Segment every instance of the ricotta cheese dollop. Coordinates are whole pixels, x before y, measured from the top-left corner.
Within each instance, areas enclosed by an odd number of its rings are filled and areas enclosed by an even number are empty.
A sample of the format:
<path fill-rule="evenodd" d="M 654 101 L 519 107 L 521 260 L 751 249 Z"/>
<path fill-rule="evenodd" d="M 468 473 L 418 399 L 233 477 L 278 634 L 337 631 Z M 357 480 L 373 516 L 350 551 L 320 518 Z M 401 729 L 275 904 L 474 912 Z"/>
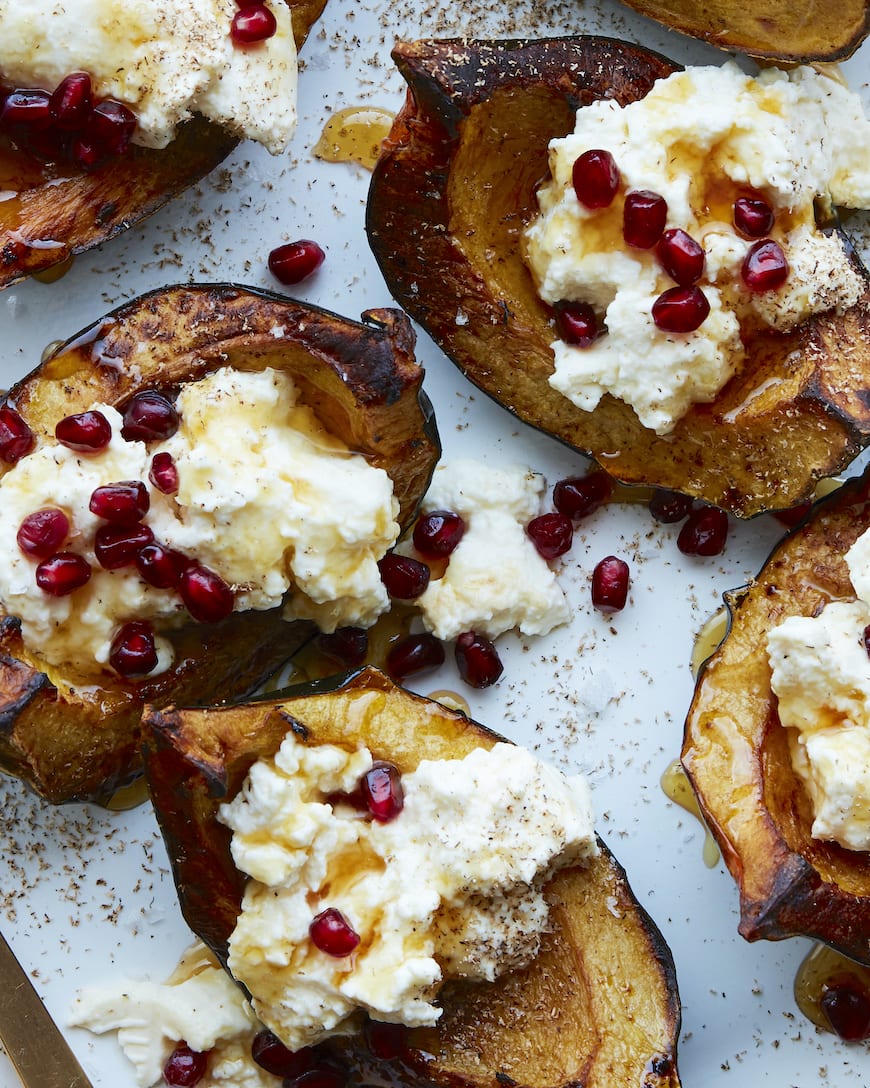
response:
<path fill-rule="evenodd" d="M 554 341 L 555 369 L 549 383 L 584 411 L 592 411 L 607 392 L 631 405 L 643 425 L 665 435 L 694 403 L 711 401 L 734 372 L 743 355 L 741 325 L 765 324 L 786 331 L 812 314 L 828 310 L 843 312 L 854 304 L 866 288 L 836 236 L 824 236 L 815 226 L 814 199 L 850 207 L 870 207 L 870 122 L 864 117 L 858 96 L 833 79 L 805 66 L 788 73 L 769 68 L 753 79 L 729 62 L 723 66 L 689 68 L 657 82 L 644 98 L 622 107 L 612 100 L 599 100 L 578 110 L 575 132 L 550 144 L 551 179 L 538 191 L 540 213 L 525 233 L 526 257 L 542 300 L 553 305 L 571 300 L 591 304 L 607 332 L 585 348 Z M 639 189 L 657 193 L 667 201 L 666 229 L 681 228 L 703 247 L 706 268 L 698 283 L 710 306 L 710 314 L 693 333 L 665 332 L 654 324 L 651 306 L 664 291 L 675 286 L 657 258 L 656 251 L 628 247 L 622 238 L 623 195 Z M 749 292 L 741 278 L 741 268 L 752 241 L 739 236 L 732 224 L 733 201 L 748 192 L 762 196 L 776 217 L 769 236 L 782 246 L 791 274 L 779 290 Z M 622 178 L 620 193 L 609 208 L 589 210 L 577 199 L 572 182 L 572 165 L 581 154 L 596 148 L 612 153 Z"/>
<path fill-rule="evenodd" d="M 154 0 L 35 0 L 24 4 L 0 0 L 0 82 L 17 87 L 39 87 L 52 91 L 70 72 L 85 71 L 91 76 L 95 96 L 115 98 L 133 109 L 138 123 L 132 142 L 155 148 L 165 147 L 174 137 L 177 127 L 196 112 L 222 125 L 237 136 L 258 140 L 275 154 L 285 149 L 295 128 L 297 61 L 289 6 L 282 0 L 270 0 L 269 6 L 278 23 L 275 35 L 254 46 L 236 47 L 229 30 L 237 7 L 235 0 L 186 0 L 170 5 Z"/>
<path fill-rule="evenodd" d="M 257 1016 L 294 1051 L 331 1034 L 354 1030 L 362 1011 L 379 1020 L 416 1026 L 435 1024 L 441 1011 L 432 1001 L 445 977 L 489 980 L 534 958 L 549 915 L 542 888 L 555 870 L 590 859 L 597 851 L 588 788 L 583 779 L 565 777 L 520 748 L 499 742 L 492 750 L 476 749 L 462 759 L 421 762 L 413 772 L 403 774 L 404 808 L 390 823 L 370 820 L 337 798 L 352 793 L 374 760 L 366 748 L 350 751 L 331 745 L 306 745 L 289 734 L 274 758 L 255 763 L 241 792 L 220 810 L 220 819 L 233 831 L 232 852 L 236 865 L 250 876 L 237 926 L 230 940 L 229 970 L 248 988 Z M 339 910 L 361 939 L 353 954 L 339 958 L 318 950 L 308 935 L 313 918 L 330 907 Z"/>

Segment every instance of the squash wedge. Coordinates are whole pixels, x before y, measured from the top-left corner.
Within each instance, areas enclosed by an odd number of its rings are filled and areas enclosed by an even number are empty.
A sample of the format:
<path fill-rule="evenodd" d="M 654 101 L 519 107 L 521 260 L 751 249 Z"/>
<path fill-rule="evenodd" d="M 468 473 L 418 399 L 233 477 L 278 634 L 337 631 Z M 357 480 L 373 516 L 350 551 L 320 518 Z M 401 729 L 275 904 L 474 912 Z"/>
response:
<path fill-rule="evenodd" d="M 751 585 L 726 596 L 730 619 L 729 632 L 700 675 L 686 723 L 682 760 L 705 818 L 740 889 L 740 933 L 749 940 L 807 936 L 825 942 L 854 959 L 870 965 L 870 868 L 867 854 L 811 838 L 812 810 L 806 791 L 792 768 L 785 729 L 779 722 L 766 651 L 767 633 L 790 615 L 814 615 L 830 600 L 855 598 L 843 554 L 870 524 L 870 475 L 849 483 L 816 506 L 807 520 L 777 547 Z"/>
<path fill-rule="evenodd" d="M 414 336 L 406 317 L 396 310 L 370 311 L 361 324 L 283 297 L 230 285 L 166 287 L 128 303 L 70 340 L 9 391 L 7 399 L 36 432 L 53 431 L 56 420 L 100 402 L 122 407 L 136 392 L 149 387 L 171 391 L 223 365 L 255 370 L 271 367 L 289 372 L 300 391 L 300 400 L 311 407 L 325 428 L 390 475 L 401 507 L 400 522 L 408 524 L 425 490 L 440 451 L 430 405 L 420 392 L 422 374 L 413 357 Z M 45 664 L 22 640 L 20 621 L 8 614 L 0 617 L 0 768 L 22 778 L 51 802 L 105 798 L 140 772 L 139 721 L 143 705 L 178 701 L 208 703 L 243 696 L 256 687 L 315 633 L 310 622 L 286 622 L 278 609 L 234 613 L 216 625 L 189 624 L 168 636 L 174 642 L 175 664 L 166 672 L 140 682 L 126 681 L 107 669 L 98 683 Z"/>
<path fill-rule="evenodd" d="M 177 137 L 165 150 L 136 147 L 93 173 L 85 173 L 65 164 L 61 170 L 56 164 L 42 164 L 34 157 L 0 141 L 0 188 L 17 195 L 0 203 L 0 290 L 27 276 L 47 269 L 105 241 L 148 216 L 211 171 L 228 156 L 239 141 L 217 125 L 196 116 L 179 130 Z M 284 0 L 291 9 L 295 42 L 299 49 L 325 6 L 326 0 Z"/>
<path fill-rule="evenodd" d="M 363 1082 L 486 1088 L 499 1084 L 540 1088 L 581 1084 L 586 1088 L 677 1088 L 676 1051 L 679 1010 L 672 959 L 657 929 L 632 895 L 621 869 L 605 847 L 588 868 L 566 869 L 549 884 L 553 928 L 536 962 L 491 984 L 448 983 L 441 993 L 442 1015 L 437 1028 L 410 1030 L 408 1050 L 401 1062 L 380 1065 L 359 1036 L 335 1040 L 343 1059 L 361 1070 Z M 460 758 L 478 745 L 491 746 L 500 737 L 460 714 L 395 686 L 384 674 L 367 667 L 356 674 L 289 689 L 263 700 L 226 708 L 149 710 L 144 717 L 146 773 L 186 920 L 226 966 L 227 944 L 240 908 L 245 878 L 232 865 L 229 830 L 215 820 L 216 808 L 238 791 L 255 760 L 274 753 L 289 729 L 308 743 L 363 744 L 404 771 L 412 770 L 422 758 Z"/>
<path fill-rule="evenodd" d="M 605 96 L 623 104 L 638 99 L 676 66 L 641 47 L 597 37 L 495 42 L 426 41 L 397 44 L 393 55 L 410 88 L 373 174 L 366 222 L 370 244 L 394 298 L 423 326 L 466 377 L 519 418 L 593 458 L 619 481 L 678 490 L 743 517 L 798 504 L 811 496 L 817 479 L 836 473 L 870 440 L 870 295 L 840 317 L 824 314 L 806 321 L 788 334 L 765 332 L 745 336 L 746 362 L 711 404 L 696 405 L 663 438 L 641 425 L 630 406 L 607 395 L 592 412 L 583 411 L 547 384 L 553 369 L 551 314 L 538 297 L 521 253 L 521 233 L 537 210 L 535 189 L 547 173 L 547 142 L 572 130 L 577 106 Z"/>

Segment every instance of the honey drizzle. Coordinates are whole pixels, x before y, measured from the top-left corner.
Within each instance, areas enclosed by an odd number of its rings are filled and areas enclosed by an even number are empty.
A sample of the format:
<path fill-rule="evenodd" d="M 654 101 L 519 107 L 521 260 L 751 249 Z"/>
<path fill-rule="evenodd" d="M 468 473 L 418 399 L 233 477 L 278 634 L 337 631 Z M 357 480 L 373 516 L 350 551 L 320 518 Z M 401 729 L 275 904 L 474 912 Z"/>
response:
<path fill-rule="evenodd" d="M 729 618 L 728 610 L 723 607 L 709 617 L 702 627 L 695 640 L 692 651 L 690 661 L 692 675 L 696 680 L 703 665 L 707 660 L 718 648 L 727 633 Z"/>
<path fill-rule="evenodd" d="M 381 143 L 388 136 L 395 115 L 385 110 L 373 107 L 351 106 L 334 113 L 325 124 L 320 137 L 313 149 L 313 154 L 319 159 L 330 162 L 355 162 L 367 169 L 372 170 L 379 156 Z"/>
<path fill-rule="evenodd" d="M 715 867 L 719 861 L 720 853 L 717 845 L 705 822 L 692 788 L 679 760 L 675 759 L 667 767 L 661 777 L 660 782 L 662 790 L 670 800 L 697 818 L 705 832 L 705 837 L 702 854 L 705 865 L 709 868 Z"/>
<path fill-rule="evenodd" d="M 801 1012 L 815 1025 L 822 1030 L 832 1032 L 831 1026 L 821 1004 L 821 998 L 828 985 L 846 980 L 853 982 L 857 988 L 870 992 L 870 968 L 857 963 L 826 945 L 816 944 L 804 959 L 797 970 L 794 985 L 794 998 Z"/>

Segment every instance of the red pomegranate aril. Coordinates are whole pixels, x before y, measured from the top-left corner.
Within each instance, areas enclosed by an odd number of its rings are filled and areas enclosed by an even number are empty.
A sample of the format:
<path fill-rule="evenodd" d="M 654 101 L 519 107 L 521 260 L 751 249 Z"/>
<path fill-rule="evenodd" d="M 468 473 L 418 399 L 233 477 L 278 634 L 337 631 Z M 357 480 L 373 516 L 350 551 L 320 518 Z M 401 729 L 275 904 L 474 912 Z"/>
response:
<path fill-rule="evenodd" d="M 31 451 L 35 444 L 34 434 L 28 425 L 16 410 L 8 406 L 1 406 L 0 411 L 0 460 L 8 464 L 14 464 Z"/>
<path fill-rule="evenodd" d="M 493 685 L 501 676 L 504 668 L 493 642 L 484 636 L 471 632 L 464 632 L 457 638 L 455 646 L 455 658 L 460 675 L 464 682 L 477 689 L 485 688 Z"/>
<path fill-rule="evenodd" d="M 701 245 L 685 231 L 679 228 L 673 228 L 664 232 L 657 246 L 657 256 L 664 270 L 678 285 L 686 287 L 694 285 L 704 272 L 706 255 Z"/>
<path fill-rule="evenodd" d="M 234 598 L 233 590 L 219 574 L 198 562 L 192 562 L 183 572 L 180 578 L 178 589 L 185 605 L 193 618 L 202 623 L 216 623 L 228 617 L 233 610 Z"/>
<path fill-rule="evenodd" d="M 652 315 L 655 325 L 663 331 L 673 333 L 689 333 L 695 331 L 703 322 L 710 312 L 710 305 L 702 290 L 696 286 L 677 286 L 662 293 L 652 305 Z"/>
<path fill-rule="evenodd" d="M 862 641 L 864 648 L 870 658 L 870 624 L 863 629 L 862 636 Z"/>
<path fill-rule="evenodd" d="M 343 664 L 354 666 L 362 664 L 367 654 L 369 642 L 368 631 L 363 628 L 348 626 L 336 629 L 333 633 L 321 633 L 316 640 L 318 648 L 325 654 Z"/>
<path fill-rule="evenodd" d="M 51 122 L 51 97 L 47 91 L 40 89 L 30 89 L 20 88 L 14 90 L 6 97 L 0 116 L 0 126 L 6 131 L 20 127 L 37 129 L 46 128 Z"/>
<path fill-rule="evenodd" d="M 648 506 L 651 514 L 656 521 L 665 524 L 671 524 L 681 521 L 689 515 L 693 506 L 692 498 L 675 491 L 664 489 L 656 489 L 649 501 Z"/>
<path fill-rule="evenodd" d="M 68 595 L 85 585 L 91 578 L 91 566 L 85 558 L 73 552 L 60 552 L 45 559 L 37 566 L 35 574 L 36 583 L 41 590 L 50 596 L 60 597 Z"/>
<path fill-rule="evenodd" d="M 66 76 L 58 85 L 50 97 L 51 115 L 56 126 L 63 131 L 71 132 L 78 131 L 84 126 L 92 106 L 92 93 L 90 76 L 84 72 L 75 72 Z"/>
<path fill-rule="evenodd" d="M 600 329 L 597 317 L 592 307 L 588 303 L 569 301 L 562 301 L 555 306 L 555 320 L 556 330 L 561 340 L 569 345 L 583 348 L 589 346 L 596 341 L 600 334 Z"/>
<path fill-rule="evenodd" d="M 628 564 L 623 560 L 615 556 L 608 556 L 601 560 L 593 569 L 591 592 L 592 602 L 595 608 L 603 612 L 610 613 L 623 610 L 627 600 L 630 577 Z"/>
<path fill-rule="evenodd" d="M 692 512 L 682 527 L 677 539 L 677 546 L 682 553 L 687 555 L 712 556 L 720 554 L 726 543 L 728 531 L 728 518 L 724 511 L 712 506 L 702 506 Z"/>
<path fill-rule="evenodd" d="M 611 153 L 605 150 L 592 149 L 581 154 L 573 164 L 572 173 L 572 183 L 576 195 L 581 204 L 590 209 L 599 209 L 607 207 L 612 203 L 618 189 L 620 181 L 619 170 Z"/>
<path fill-rule="evenodd" d="M 71 142 L 69 153 L 72 161 L 75 165 L 85 172 L 95 171 L 104 161 L 106 156 L 103 150 L 94 140 L 78 134 Z"/>
<path fill-rule="evenodd" d="M 870 996 L 857 979 L 848 976 L 834 978 L 824 987 L 820 1000 L 821 1007 L 833 1030 L 842 1040 L 849 1042 L 861 1041 L 870 1037 Z"/>
<path fill-rule="evenodd" d="M 613 485 L 612 478 L 602 471 L 594 471 L 582 477 L 570 477 L 557 482 L 554 488 L 553 501 L 558 512 L 576 520 L 587 516 L 592 513 L 608 500 L 612 493 Z"/>
<path fill-rule="evenodd" d="M 156 489 L 164 494 L 175 494 L 178 489 L 179 481 L 178 470 L 172 455 L 167 452 L 160 452 L 154 455 L 149 472 L 149 480 Z"/>
<path fill-rule="evenodd" d="M 388 822 L 397 817 L 404 807 L 404 796 L 400 773 L 394 765 L 385 761 L 375 761 L 370 769 L 362 776 L 360 786 L 367 810 L 377 822 Z"/>
<path fill-rule="evenodd" d="M 269 8 L 262 4 L 253 4 L 239 9 L 234 15 L 231 26 L 230 34 L 234 43 L 244 45 L 261 42 L 275 35 L 277 28 L 277 23 L 274 15 Z"/>
<path fill-rule="evenodd" d="M 135 564 L 140 575 L 146 583 L 156 588 L 177 588 L 182 574 L 190 561 L 180 552 L 152 540 L 139 549 L 135 556 Z"/>
<path fill-rule="evenodd" d="M 307 1047 L 291 1052 L 271 1030 L 263 1029 L 254 1037 L 251 1047 L 251 1054 L 254 1062 L 268 1072 L 277 1076 L 290 1077 L 297 1077 L 309 1071 L 318 1057 L 317 1053 L 313 1048 Z"/>
<path fill-rule="evenodd" d="M 124 410 L 121 434 L 126 441 L 141 441 L 145 442 L 168 439 L 176 433 L 179 423 L 178 413 L 173 404 L 165 395 L 156 390 L 150 389 L 136 394 L 130 401 Z"/>
<path fill-rule="evenodd" d="M 152 529 L 140 523 L 128 526 L 109 524 L 100 526 L 95 533 L 94 550 L 98 562 L 104 569 L 113 570 L 134 564 L 139 551 L 154 540 Z"/>
<path fill-rule="evenodd" d="M 88 411 L 68 416 L 58 422 L 55 428 L 55 436 L 62 445 L 79 452 L 97 452 L 105 448 L 111 440 L 111 427 L 105 416 L 100 411 Z"/>
<path fill-rule="evenodd" d="M 268 266 L 273 276 L 284 285 L 292 285 L 302 281 L 314 273 L 324 261 L 325 254 L 322 248 L 313 240 L 303 239 L 279 246 L 270 252 L 268 258 Z"/>
<path fill-rule="evenodd" d="M 110 645 L 109 663 L 114 670 L 126 678 L 134 678 L 147 675 L 157 666 L 158 660 L 153 628 L 146 621 L 132 621 L 123 625 L 115 634 Z"/>
<path fill-rule="evenodd" d="M 66 540 L 69 533 L 70 525 L 67 515 L 59 508 L 44 508 L 27 515 L 22 521 L 17 533 L 17 543 L 22 552 L 31 557 L 43 559 L 55 554 Z"/>
<path fill-rule="evenodd" d="M 440 667 L 445 662 L 445 652 L 443 644 L 430 633 L 410 634 L 392 646 L 388 652 L 385 664 L 387 673 L 396 680 Z"/>
<path fill-rule="evenodd" d="M 782 249 L 777 242 L 771 239 L 764 239 L 753 244 L 748 251 L 741 267 L 741 275 L 744 283 L 750 290 L 757 293 L 777 289 L 783 285 L 789 274 L 789 265 Z"/>
<path fill-rule="evenodd" d="M 185 1042 L 181 1042 L 174 1049 L 164 1065 L 163 1074 L 165 1083 L 173 1088 L 194 1088 L 201 1081 L 207 1070 L 208 1060 L 207 1053 L 198 1052 L 191 1049 Z"/>
<path fill-rule="evenodd" d="M 808 501 L 792 507 L 774 512 L 773 515 L 781 524 L 788 528 L 793 528 L 804 519 L 812 507 L 812 502 Z"/>
<path fill-rule="evenodd" d="M 309 934 L 314 946 L 326 954 L 338 958 L 346 957 L 352 953 L 359 943 L 360 938 L 348 921 L 337 908 L 328 908 L 315 916 L 309 927 Z"/>
<path fill-rule="evenodd" d="M 137 124 L 136 115 L 123 103 L 107 98 L 97 103 L 89 114 L 85 129 L 85 136 L 89 138 L 106 153 L 115 156 L 123 155 L 128 149 Z"/>
<path fill-rule="evenodd" d="M 666 225 L 668 208 L 666 200 L 660 195 L 648 190 L 637 190 L 626 194 L 623 210 L 623 238 L 628 246 L 640 249 L 651 249 L 661 238 Z"/>
<path fill-rule="evenodd" d="M 388 553 L 378 563 L 381 579 L 390 597 L 405 600 L 418 598 L 426 589 L 430 579 L 430 569 L 426 564 L 412 558 L 395 553 Z"/>
<path fill-rule="evenodd" d="M 150 497 L 143 481 L 119 481 L 99 486 L 93 492 L 89 501 L 89 512 L 113 524 L 130 525 L 142 520 L 150 507 Z"/>
<path fill-rule="evenodd" d="M 742 196 L 736 199 L 733 206 L 733 222 L 737 231 L 745 237 L 750 238 L 762 238 L 768 234 L 774 225 L 775 218 L 773 209 L 767 201 L 759 196 Z"/>
<path fill-rule="evenodd" d="M 282 1088 L 347 1088 L 348 1084 L 353 1083 L 350 1079 L 347 1072 L 333 1065 L 324 1064 L 308 1071 L 295 1078 L 285 1078 Z"/>
<path fill-rule="evenodd" d="M 429 559 L 442 559 L 450 556 L 458 545 L 465 531 L 465 522 L 461 516 L 451 511 L 436 510 L 422 516 L 417 520 L 413 532 L 413 544 L 418 553 Z"/>
<path fill-rule="evenodd" d="M 406 1025 L 369 1020 L 364 1029 L 364 1036 L 369 1049 L 374 1056 L 381 1060 L 400 1060 L 408 1054 L 408 1029 Z"/>
<path fill-rule="evenodd" d="M 573 522 L 569 516 L 559 512 L 543 514 L 529 522 L 526 528 L 526 532 L 540 555 L 548 561 L 566 553 L 571 547 L 573 540 Z"/>

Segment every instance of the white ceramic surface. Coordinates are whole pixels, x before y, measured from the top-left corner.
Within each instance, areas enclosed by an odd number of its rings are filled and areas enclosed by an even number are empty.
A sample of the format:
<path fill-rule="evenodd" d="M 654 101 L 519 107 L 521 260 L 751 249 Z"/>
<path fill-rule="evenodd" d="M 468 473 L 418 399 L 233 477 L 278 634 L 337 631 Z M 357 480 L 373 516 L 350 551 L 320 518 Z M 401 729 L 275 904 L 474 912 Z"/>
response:
<path fill-rule="evenodd" d="M 749 945 L 737 936 L 737 891 L 721 863 L 707 869 L 702 859 L 703 832 L 696 820 L 666 799 L 658 780 L 678 751 L 692 684 L 689 662 L 694 638 L 727 589 L 742 584 L 757 570 L 782 528 L 769 517 L 733 527 L 726 551 L 715 559 L 687 559 L 675 548 L 676 528 L 657 525 L 641 505 L 611 505 L 581 524 L 560 576 L 575 609 L 574 622 L 545 639 L 500 639 L 505 678 L 487 693 L 464 688 L 451 664 L 419 683 L 420 691 L 451 688 L 465 692 L 475 717 L 560 764 L 589 772 L 600 832 L 625 866 L 638 897 L 661 927 L 675 954 L 683 1005 L 680 1065 L 685 1088 L 718 1088 L 863 1085 L 870 1083 L 870 1055 L 817 1030 L 797 1011 L 791 992 L 796 969 L 808 947 L 802 941 Z M 394 39 L 439 36 L 500 37 L 593 32 L 639 41 L 684 62 L 719 62 L 721 55 L 648 22 L 616 4 L 564 0 L 331 0 L 303 51 L 299 129 L 289 154 L 275 160 L 256 146 L 244 144 L 214 175 L 141 226 L 78 260 L 56 284 L 29 283 L 0 294 L 0 383 L 7 384 L 35 366 L 48 342 L 68 337 L 113 306 L 145 290 L 174 282 L 227 280 L 276 289 L 264 262 L 270 249 L 287 239 L 315 237 L 328 252 L 325 266 L 295 294 L 350 316 L 391 302 L 364 240 L 363 217 L 369 175 L 358 166 L 317 162 L 310 152 L 331 113 L 354 104 L 398 110 L 404 91 L 388 55 Z M 161 841 L 147 806 L 120 815 L 90 806 L 45 807 L 9 779 L 0 785 L 0 926 L 57 1020 L 63 1024 L 77 987 L 107 979 L 166 976 L 190 938 L 179 915 Z M 522 460 L 553 481 L 586 468 L 583 459 L 520 424 L 470 386 L 422 333 L 417 351 L 438 416 L 446 457 L 473 455 L 491 463 Z M 604 618 L 590 606 L 588 579 L 595 561 L 612 552 L 624 556 L 633 569 L 630 605 L 619 615 Z M 97 1088 L 133 1088 L 134 1075 L 113 1040 L 70 1029 L 68 1037 Z M 866 47 L 843 67 L 852 85 L 864 92 L 870 53 Z M 12 1067 L 0 1053 L 0 1087 L 17 1084 Z"/>

